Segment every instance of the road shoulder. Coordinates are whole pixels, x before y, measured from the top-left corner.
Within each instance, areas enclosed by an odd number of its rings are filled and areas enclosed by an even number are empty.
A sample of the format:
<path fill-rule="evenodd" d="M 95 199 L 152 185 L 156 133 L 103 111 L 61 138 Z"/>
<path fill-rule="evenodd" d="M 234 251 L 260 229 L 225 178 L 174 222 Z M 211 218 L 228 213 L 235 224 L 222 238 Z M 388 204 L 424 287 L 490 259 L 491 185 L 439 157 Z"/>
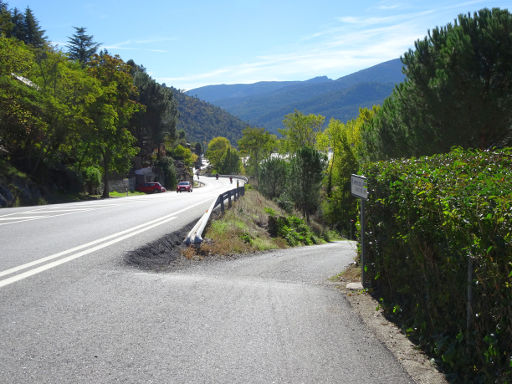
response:
<path fill-rule="evenodd" d="M 360 318 L 370 330 L 379 340 L 395 357 L 406 371 L 417 384 L 448 384 L 448 382 L 443 374 L 437 370 L 435 366 L 424 353 L 405 336 L 396 325 L 389 321 L 384 317 L 382 309 L 377 309 L 379 303 L 369 294 L 362 291 L 352 290 L 346 288 L 346 283 L 339 283 L 337 286 L 344 295 L 353 310 Z"/>

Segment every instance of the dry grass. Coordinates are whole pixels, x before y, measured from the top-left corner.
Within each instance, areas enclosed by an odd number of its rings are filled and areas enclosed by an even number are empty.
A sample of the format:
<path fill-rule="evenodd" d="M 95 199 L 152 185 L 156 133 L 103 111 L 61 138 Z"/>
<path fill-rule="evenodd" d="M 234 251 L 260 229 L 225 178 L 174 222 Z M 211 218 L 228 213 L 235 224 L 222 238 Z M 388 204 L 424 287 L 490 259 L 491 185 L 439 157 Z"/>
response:
<path fill-rule="evenodd" d="M 340 275 L 340 280 L 348 283 L 353 282 L 360 282 L 361 280 L 361 266 L 354 263 L 351 263 Z"/>
<path fill-rule="evenodd" d="M 289 247 L 283 238 L 274 238 L 270 237 L 267 231 L 268 221 L 268 214 L 264 208 L 271 209 L 278 215 L 287 215 L 273 202 L 266 199 L 258 192 L 254 190 L 246 190 L 245 196 L 233 203 L 232 208 L 227 209 L 224 215 L 215 219 L 213 217 L 203 237 L 207 240 L 202 243 L 199 248 L 191 247 L 183 251 L 184 256 L 190 259 L 200 256 L 203 257 L 211 254 L 220 255 L 229 255 L 250 253 Z"/>

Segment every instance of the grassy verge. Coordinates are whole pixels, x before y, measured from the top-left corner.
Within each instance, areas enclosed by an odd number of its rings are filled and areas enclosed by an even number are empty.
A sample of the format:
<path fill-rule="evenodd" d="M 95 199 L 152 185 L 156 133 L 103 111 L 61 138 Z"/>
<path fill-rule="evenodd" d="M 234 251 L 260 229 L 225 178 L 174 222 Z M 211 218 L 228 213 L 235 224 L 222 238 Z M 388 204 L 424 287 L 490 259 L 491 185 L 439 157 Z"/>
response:
<path fill-rule="evenodd" d="M 219 255 L 229 255 L 251 253 L 283 248 L 300 245 L 319 244 L 336 239 L 336 235 L 331 231 L 322 233 L 321 226 L 315 225 L 315 231 L 301 219 L 295 216 L 289 216 L 273 202 L 265 198 L 258 192 L 252 189 L 247 189 L 244 197 L 235 202 L 232 208 L 226 210 L 224 216 L 213 217 L 203 237 L 206 239 L 199 248 L 191 247 L 184 250 L 185 256 L 191 258 L 198 255 L 203 256 L 212 254 Z"/>
<path fill-rule="evenodd" d="M 111 192 L 110 193 L 110 197 L 116 198 L 117 197 L 137 196 L 142 195 L 146 195 L 144 194 L 146 193 L 137 191 L 129 192 L 131 191 L 125 192 L 121 192 L 113 191 Z"/>

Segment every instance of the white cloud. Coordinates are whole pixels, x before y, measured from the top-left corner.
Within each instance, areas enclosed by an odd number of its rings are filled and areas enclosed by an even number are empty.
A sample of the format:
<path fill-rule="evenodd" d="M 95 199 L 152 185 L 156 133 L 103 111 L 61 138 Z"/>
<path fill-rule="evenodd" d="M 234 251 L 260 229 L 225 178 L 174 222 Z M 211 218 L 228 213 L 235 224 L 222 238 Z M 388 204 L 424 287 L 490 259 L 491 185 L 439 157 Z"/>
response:
<path fill-rule="evenodd" d="M 177 39 L 173 37 L 155 37 L 157 38 L 140 39 L 132 40 L 128 40 L 112 44 L 103 44 L 102 48 L 114 50 L 141 50 L 141 45 L 148 45 L 159 44 L 166 42 L 172 41 L 176 41 Z M 146 50 L 154 52 L 167 52 L 166 50 L 158 49 L 160 48 L 154 49 L 148 47 Z"/>
<path fill-rule="evenodd" d="M 250 83 L 259 81 L 282 80 L 303 80 L 317 76 L 326 75 L 332 78 L 337 78 L 385 61 L 400 57 L 409 49 L 413 47 L 415 41 L 425 36 L 428 29 L 434 27 L 436 22 L 445 23 L 444 17 L 448 17 L 449 11 L 482 2 L 482 0 L 472 0 L 456 4 L 448 4 L 433 10 L 425 6 L 421 9 L 399 1 L 382 1 L 364 16 L 354 16 L 348 15 L 336 18 L 334 23 L 303 38 L 298 41 L 299 47 L 283 53 L 260 56 L 249 62 L 245 62 L 207 72 L 182 76 L 163 78 L 157 80 L 176 85 L 181 88 L 190 89 L 210 84 Z M 390 15 L 389 9 L 397 13 Z"/>

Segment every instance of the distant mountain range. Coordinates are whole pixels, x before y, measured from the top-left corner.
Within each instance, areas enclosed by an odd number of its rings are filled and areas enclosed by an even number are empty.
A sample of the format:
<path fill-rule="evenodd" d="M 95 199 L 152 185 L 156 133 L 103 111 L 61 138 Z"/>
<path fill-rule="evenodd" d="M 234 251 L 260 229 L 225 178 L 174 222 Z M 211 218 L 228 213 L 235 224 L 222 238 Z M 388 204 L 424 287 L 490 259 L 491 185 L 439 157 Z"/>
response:
<path fill-rule="evenodd" d="M 277 128 L 282 128 L 282 121 L 285 115 L 291 113 L 296 109 L 305 114 L 313 113 L 325 116 L 327 121 L 331 118 L 336 118 L 342 121 L 346 121 L 357 117 L 359 107 L 370 107 L 376 104 L 382 104 L 383 100 L 390 95 L 395 85 L 403 81 L 402 64 L 398 58 L 343 77 L 333 80 L 323 76 L 304 81 L 262 82 L 251 84 L 221 85 L 211 85 L 189 90 L 185 94 L 189 96 L 194 96 L 217 106 L 253 126 L 264 127 L 271 132 L 277 133 Z M 232 132 L 236 136 L 239 132 Z"/>

